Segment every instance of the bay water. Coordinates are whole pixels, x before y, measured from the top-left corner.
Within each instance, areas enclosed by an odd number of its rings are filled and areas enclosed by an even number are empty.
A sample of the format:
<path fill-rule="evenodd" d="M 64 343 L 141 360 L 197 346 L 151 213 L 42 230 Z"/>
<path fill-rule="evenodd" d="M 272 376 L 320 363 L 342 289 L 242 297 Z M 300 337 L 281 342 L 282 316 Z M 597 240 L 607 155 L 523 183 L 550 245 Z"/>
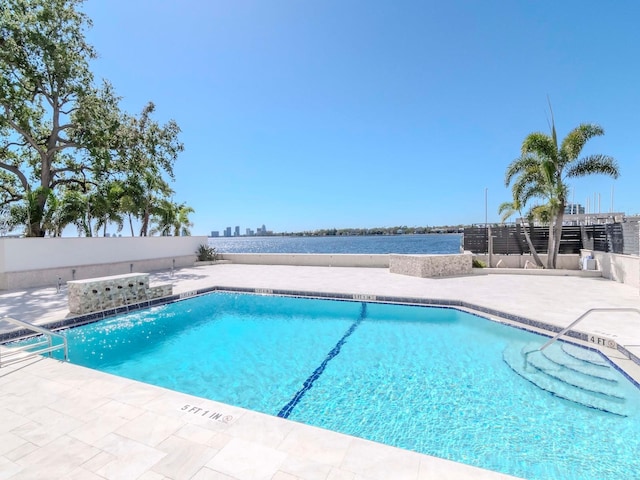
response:
<path fill-rule="evenodd" d="M 291 236 L 220 237 L 208 237 L 208 244 L 220 253 L 293 253 L 316 254 L 447 254 L 461 253 L 462 234 L 416 234 L 414 235 L 341 236 L 303 237 Z"/>

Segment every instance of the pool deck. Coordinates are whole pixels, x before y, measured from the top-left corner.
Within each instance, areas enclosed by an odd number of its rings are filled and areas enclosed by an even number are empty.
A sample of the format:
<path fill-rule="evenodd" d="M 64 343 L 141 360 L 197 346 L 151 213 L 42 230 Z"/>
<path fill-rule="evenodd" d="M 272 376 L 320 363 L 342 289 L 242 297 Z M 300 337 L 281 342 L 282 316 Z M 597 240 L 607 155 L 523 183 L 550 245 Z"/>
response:
<path fill-rule="evenodd" d="M 396 448 L 136 382 L 50 359 L 36 359 L 0 369 L 0 479 L 64 478 L 69 479 L 195 479 L 352 480 L 501 479 L 513 477 Z M 638 289 L 603 279 L 562 276 L 489 275 L 426 279 L 392 274 L 386 269 L 276 266 L 227 264 L 189 268 L 151 274 L 151 283 L 172 283 L 176 294 L 214 286 L 407 297 L 466 301 L 475 305 L 564 327 L 591 307 L 639 307 L 640 297 Z M 66 290 L 59 293 L 53 288 L 0 292 L 0 317 L 10 316 L 39 325 L 68 316 Z M 640 315 L 630 313 L 594 314 L 588 317 L 575 329 L 613 340 L 640 357 Z M 613 349 L 603 350 L 631 376 L 640 381 L 640 368 Z M 0 332 L 9 327 L 0 321 Z"/>

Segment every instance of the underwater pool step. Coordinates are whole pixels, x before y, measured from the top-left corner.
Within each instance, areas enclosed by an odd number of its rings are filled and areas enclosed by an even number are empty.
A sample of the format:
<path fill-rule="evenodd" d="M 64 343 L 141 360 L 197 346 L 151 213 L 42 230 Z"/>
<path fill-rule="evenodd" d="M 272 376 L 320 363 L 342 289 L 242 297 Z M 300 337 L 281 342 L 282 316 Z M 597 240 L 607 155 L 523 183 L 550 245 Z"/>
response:
<path fill-rule="evenodd" d="M 534 348 L 539 348 L 539 344 L 535 346 L 514 342 L 503 351 L 503 360 L 518 374 L 538 387 L 556 396 L 581 405 L 625 417 L 630 415 L 630 409 L 622 392 L 616 389 L 615 397 L 609 394 L 598 393 L 580 388 L 554 377 L 526 362 L 523 350 L 528 351 Z"/>
<path fill-rule="evenodd" d="M 611 382 L 617 382 L 615 373 L 608 364 L 596 363 L 590 360 L 583 360 L 569 353 L 564 350 L 566 344 L 560 343 L 554 343 L 541 352 L 547 359 L 561 366 L 587 376 L 594 377 Z M 595 358 L 592 356 L 600 356 L 596 352 L 592 352 L 587 350 L 586 353 L 591 354 L 590 359 Z M 601 356 L 600 360 L 607 362 Z M 579 350 L 579 347 L 574 347 L 574 349 Z"/>
<path fill-rule="evenodd" d="M 537 350 L 532 351 L 526 348 L 522 353 L 528 352 L 527 359 L 529 365 L 556 379 L 574 387 L 593 393 L 611 397 L 621 400 L 625 397 L 616 393 L 616 380 L 612 381 L 598 377 L 578 372 L 577 370 L 568 368 L 552 361 L 547 358 L 544 353 Z"/>
<path fill-rule="evenodd" d="M 605 358 L 597 352 L 568 343 L 564 342 L 559 342 L 561 350 L 572 358 L 594 365 L 605 368 L 610 368 L 610 365 Z"/>

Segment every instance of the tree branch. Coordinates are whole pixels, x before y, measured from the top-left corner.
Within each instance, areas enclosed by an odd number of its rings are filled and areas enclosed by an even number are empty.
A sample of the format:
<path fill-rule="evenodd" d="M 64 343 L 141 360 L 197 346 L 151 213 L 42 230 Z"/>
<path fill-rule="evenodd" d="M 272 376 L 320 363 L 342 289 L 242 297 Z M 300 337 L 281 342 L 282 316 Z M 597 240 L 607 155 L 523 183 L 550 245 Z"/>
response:
<path fill-rule="evenodd" d="M 62 145 L 56 145 L 56 146 L 49 149 L 49 151 L 51 151 L 56 152 L 61 151 L 67 148 L 79 148 L 82 146 L 81 145 L 77 143 L 72 141 L 59 138 L 57 139 L 64 144 Z"/>
<path fill-rule="evenodd" d="M 77 173 L 75 174 L 86 172 L 84 171 L 90 170 L 90 167 L 81 165 L 78 165 L 78 167 L 68 167 L 57 169 L 52 170 L 51 172 L 53 176 L 63 173 L 68 172 Z"/>
<path fill-rule="evenodd" d="M 8 124 L 18 133 L 23 136 L 28 143 L 43 157 L 45 152 L 44 152 L 33 137 L 29 133 L 24 130 L 12 119 L 7 114 L 5 117 Z M 4 107 L 6 113 L 9 109 L 5 103 L 1 101 L 0 105 Z"/>
<path fill-rule="evenodd" d="M 2 207 L 23 199 L 23 197 L 21 196 L 12 195 L 12 197 L 0 202 L 0 207 Z"/>
<path fill-rule="evenodd" d="M 2 162 L 0 162 L 0 168 L 9 172 L 17 176 L 24 189 L 27 190 L 29 185 L 27 178 L 18 167 Z"/>
<path fill-rule="evenodd" d="M 90 185 L 98 187 L 97 183 L 86 179 L 81 179 L 83 180 L 72 178 L 62 178 L 64 179 L 53 180 L 51 183 L 51 189 L 52 189 L 59 185 L 65 185 L 74 184 L 83 186 Z M 85 191 L 86 194 L 86 188 Z"/>

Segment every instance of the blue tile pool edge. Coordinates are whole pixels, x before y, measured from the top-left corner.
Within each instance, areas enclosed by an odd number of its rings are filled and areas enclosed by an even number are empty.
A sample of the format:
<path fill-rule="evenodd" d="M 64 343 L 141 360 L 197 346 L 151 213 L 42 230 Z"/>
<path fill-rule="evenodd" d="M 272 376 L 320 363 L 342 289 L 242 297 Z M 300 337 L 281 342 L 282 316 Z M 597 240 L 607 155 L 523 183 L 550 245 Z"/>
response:
<path fill-rule="evenodd" d="M 509 326 L 550 337 L 561 331 L 562 327 L 478 305 L 463 300 L 360 294 L 355 294 L 279 289 L 236 287 L 213 286 L 133 304 L 66 318 L 46 323 L 40 326 L 55 331 L 79 326 L 99 321 L 117 315 L 161 305 L 169 304 L 213 292 L 222 292 L 324 299 L 328 300 L 349 301 L 418 306 L 427 306 L 468 310 L 468 313 L 490 321 L 500 321 L 483 315 L 487 315 L 511 322 Z M 640 382 L 633 378 L 601 351 L 588 345 L 573 343 L 565 337 L 571 337 L 588 343 L 588 334 L 571 330 L 561 339 L 597 353 L 605 359 L 617 370 L 640 389 Z M 32 330 L 19 329 L 0 333 L 0 344 L 36 335 Z M 640 367 L 640 358 L 616 342 L 616 349 Z"/>

